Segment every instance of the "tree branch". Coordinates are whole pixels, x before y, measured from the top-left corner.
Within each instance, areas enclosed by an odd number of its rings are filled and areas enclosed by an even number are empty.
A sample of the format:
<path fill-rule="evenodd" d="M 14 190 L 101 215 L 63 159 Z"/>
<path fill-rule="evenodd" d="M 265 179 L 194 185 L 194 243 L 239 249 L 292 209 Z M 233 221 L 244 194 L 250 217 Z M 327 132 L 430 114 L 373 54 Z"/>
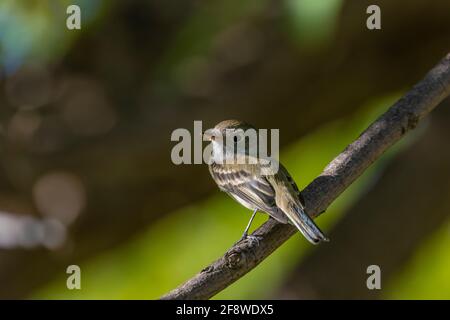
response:
<path fill-rule="evenodd" d="M 351 144 L 331 162 L 327 166 L 322 173 L 303 190 L 302 194 L 306 202 L 306 209 L 311 216 L 316 217 L 326 209 L 339 195 L 391 146 L 400 139 L 410 130 L 414 129 L 419 122 L 445 98 L 450 94 L 450 52 L 417 84 L 385 113 L 373 123 Z M 220 258 L 185 283 L 165 295 L 161 299 L 208 299 L 227 287 L 254 268 L 293 235 L 296 231 L 294 227 L 277 223 L 274 219 L 270 219 L 252 234 L 259 238 L 259 242 L 247 240 L 238 243 L 231 248 Z"/>

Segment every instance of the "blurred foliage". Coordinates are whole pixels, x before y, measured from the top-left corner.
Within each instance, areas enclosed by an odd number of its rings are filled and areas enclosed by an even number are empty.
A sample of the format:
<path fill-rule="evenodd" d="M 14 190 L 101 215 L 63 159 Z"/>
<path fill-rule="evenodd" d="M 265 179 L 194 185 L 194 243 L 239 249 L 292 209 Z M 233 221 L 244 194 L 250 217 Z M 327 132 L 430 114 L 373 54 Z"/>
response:
<path fill-rule="evenodd" d="M 9 90 L 6 95 L 15 108 L 9 108 L 13 121 L 0 125 L 21 138 L 33 136 L 42 126 L 45 138 L 34 148 L 48 154 L 61 149 L 45 147 L 53 139 L 62 144 L 67 127 L 87 139 L 108 132 L 117 122 L 121 124 L 130 120 L 125 114 L 136 106 L 131 103 L 110 99 L 101 76 L 114 83 L 109 89 L 117 87 L 133 97 L 134 82 L 128 79 L 148 79 L 147 73 L 136 75 L 136 71 L 147 67 L 134 61 L 136 57 L 121 23 L 140 27 L 139 17 L 132 15 L 123 17 L 109 36 L 117 40 L 111 42 L 91 60 L 105 65 L 90 74 L 64 74 L 61 87 L 70 88 L 66 101 L 52 111 L 51 105 L 59 96 L 52 86 L 61 79 L 49 76 L 74 45 L 71 54 L 76 55 L 97 39 L 93 36 L 78 48 L 78 38 L 92 31 L 113 6 L 119 6 L 121 1 L 83 0 L 1 0 L 0 5 L 0 80 L 18 90 Z M 174 113 L 153 109 L 147 100 L 140 102 L 148 108 L 149 117 L 176 116 L 185 105 L 177 109 L 171 101 L 186 96 L 201 96 L 219 75 L 232 84 L 220 71 L 245 66 L 254 58 L 268 59 L 272 53 L 257 55 L 264 50 L 261 39 L 265 36 L 258 28 L 276 15 L 282 23 L 273 25 L 283 40 L 267 43 L 289 43 L 302 50 L 276 55 L 275 59 L 307 52 L 316 53 L 331 43 L 345 0 L 284 0 L 279 8 L 267 0 L 221 0 L 186 4 L 193 12 L 179 20 L 181 27 L 172 35 L 159 35 L 168 43 L 149 60 L 150 77 L 157 80 L 141 85 L 150 87 L 151 93 L 138 91 L 143 96 L 159 93 L 148 101 L 174 108 Z M 50 283 L 32 294 L 32 298 L 81 299 L 128 299 L 157 298 L 192 276 L 228 249 L 240 236 L 251 213 L 224 194 L 216 194 L 207 200 L 194 203 L 151 221 L 145 230 L 117 246 L 81 261 L 72 261 L 82 269 L 82 291 L 69 291 L 66 287 L 66 274 L 61 269 Z M 301 189 L 314 179 L 331 159 L 335 156 L 401 94 L 397 92 L 389 96 L 373 98 L 354 115 L 333 121 L 316 129 L 283 150 L 281 159 Z M 415 298 L 450 298 L 450 257 L 447 251 L 450 241 L 448 225 L 428 239 L 398 276 L 383 284 L 383 297 L 400 299 Z M 219 294 L 216 298 L 229 299 L 270 298 L 301 259 L 316 247 L 311 246 L 299 235 L 295 235 L 269 258 L 243 278 Z M 324 215 L 318 218 L 318 223 L 325 231 L 329 230 L 355 201 L 364 195 L 377 180 L 387 161 L 421 133 L 417 131 L 386 154 L 334 202 Z M 40 188 L 46 201 L 44 205 L 34 204 L 42 214 L 48 209 L 60 215 L 72 200 L 77 213 L 69 216 L 74 221 L 85 205 L 83 181 L 76 175 L 50 175 L 54 188 Z M 135 162 L 120 162 L 116 167 L 113 160 L 127 158 L 128 154 L 113 154 L 109 162 L 110 173 L 93 168 L 93 176 L 112 189 L 118 175 L 124 185 L 142 172 L 126 175 Z M 65 28 L 66 6 L 77 3 L 82 9 L 82 32 L 70 32 Z M 147 1 L 147 5 L 155 9 L 154 18 L 164 20 L 163 15 L 178 6 L 178 2 Z M 21 180 L 27 173 L 20 161 L 13 160 L 15 171 L 5 166 L 7 171 L 18 173 L 21 187 L 30 181 L 42 181 L 34 177 Z M 28 77 L 34 74 L 43 87 L 24 90 Z M 44 67 L 22 73 L 14 78 L 15 71 L 29 64 Z M 160 209 L 146 203 L 143 214 L 150 216 Z M 259 213 L 253 224 L 254 229 L 268 218 Z M 158 46 L 136 36 L 138 46 Z M 83 191 L 66 196 L 64 188 L 71 190 L 73 185 Z M 311 73 L 311 86 L 317 80 L 315 70 L 305 70 Z M 349 91 L 358 90 L 358 83 L 348 82 Z M 328 92 L 330 104 L 340 92 Z M 126 213 L 116 218 L 118 225 L 127 218 Z M 30 100 L 40 110 L 28 111 Z M 284 90 L 274 82 L 268 90 Z M 63 199 L 56 207 L 51 204 L 55 198 Z M 101 222 L 106 217 L 99 215 L 91 221 Z M 67 188 L 67 177 L 71 178 L 72 184 Z M 137 122 L 129 122 L 129 127 L 136 127 Z M 209 175 L 205 165 L 202 175 Z M 93 152 L 103 153 L 102 147 Z M 148 165 L 144 156 L 142 166 Z M 357 74 L 349 80 L 361 78 Z M 304 95 L 310 94 L 307 87 Z M 245 68 L 238 76 L 246 73 Z"/>
<path fill-rule="evenodd" d="M 448 249 L 450 242 L 450 221 L 443 225 L 441 229 L 431 236 L 417 251 L 413 258 L 389 285 L 384 296 L 385 298 L 394 299 L 450 299 L 450 253 Z"/>
<path fill-rule="evenodd" d="M 329 0 L 325 1 L 309 0 L 287 0 L 284 7 L 287 18 L 287 23 L 290 28 L 292 38 L 303 47 L 311 49 L 316 49 L 323 45 L 328 43 L 336 28 L 338 15 L 341 8 L 342 2 L 341 0 Z"/>
<path fill-rule="evenodd" d="M 29 0 L 25 1 L 3 0 L 0 4 L 0 64 L 3 65 L 7 72 L 12 72 L 26 61 L 32 61 L 34 64 L 48 62 L 57 60 L 66 51 L 73 40 L 76 34 L 60 26 L 65 26 L 67 16 L 65 13 L 68 6 L 72 4 L 76 4 L 83 8 L 82 15 L 83 23 L 83 27 L 88 28 L 94 19 L 98 18 L 103 1 L 99 0 Z"/>

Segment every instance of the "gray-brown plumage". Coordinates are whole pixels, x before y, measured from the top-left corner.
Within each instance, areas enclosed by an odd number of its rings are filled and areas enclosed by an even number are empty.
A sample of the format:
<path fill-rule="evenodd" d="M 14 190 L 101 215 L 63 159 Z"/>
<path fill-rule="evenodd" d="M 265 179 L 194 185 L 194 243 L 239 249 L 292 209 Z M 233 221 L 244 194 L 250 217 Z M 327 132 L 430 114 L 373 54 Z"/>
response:
<path fill-rule="evenodd" d="M 228 194 L 242 205 L 254 211 L 251 219 L 244 233 L 246 237 L 248 229 L 256 211 L 263 211 L 281 223 L 291 223 L 313 244 L 328 240 L 304 210 L 304 204 L 297 186 L 287 171 L 282 165 L 278 163 L 278 172 L 263 170 L 261 159 L 255 158 L 249 155 L 248 148 L 239 152 L 235 145 L 230 146 L 226 145 L 225 134 L 234 134 L 239 136 L 239 132 L 254 128 L 246 123 L 235 120 L 228 120 L 220 123 L 204 135 L 213 144 L 212 162 L 209 166 L 210 174 L 221 190 Z M 225 162 L 229 157 L 233 157 L 233 163 Z M 238 158 L 245 161 L 237 162 Z"/>

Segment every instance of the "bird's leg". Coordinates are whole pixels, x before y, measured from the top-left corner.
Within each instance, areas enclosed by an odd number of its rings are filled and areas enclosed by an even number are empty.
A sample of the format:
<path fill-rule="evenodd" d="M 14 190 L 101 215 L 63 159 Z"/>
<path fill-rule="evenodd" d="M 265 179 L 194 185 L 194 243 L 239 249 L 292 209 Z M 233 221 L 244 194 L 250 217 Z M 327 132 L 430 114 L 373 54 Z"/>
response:
<path fill-rule="evenodd" d="M 253 213 L 247 225 L 241 238 L 241 240 L 246 239 L 248 236 L 248 231 L 256 214 L 257 210 L 256 208 L 253 212 Z"/>

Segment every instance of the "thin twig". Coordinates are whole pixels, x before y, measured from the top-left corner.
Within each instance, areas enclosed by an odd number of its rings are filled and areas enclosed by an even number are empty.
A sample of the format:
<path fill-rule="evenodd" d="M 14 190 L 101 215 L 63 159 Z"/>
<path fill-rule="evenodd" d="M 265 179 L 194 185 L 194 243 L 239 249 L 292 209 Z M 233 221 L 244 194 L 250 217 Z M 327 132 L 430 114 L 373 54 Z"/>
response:
<path fill-rule="evenodd" d="M 417 84 L 399 100 L 385 113 L 374 122 L 351 144 L 328 165 L 321 174 L 302 191 L 308 213 L 315 218 L 321 213 L 356 179 L 391 146 L 405 135 L 409 131 L 415 128 L 419 122 L 443 100 L 450 94 L 450 52 Z M 238 243 L 231 248 L 221 257 L 185 283 L 165 295 L 161 299 L 208 299 L 227 287 L 254 268 L 295 233 L 295 229 L 291 226 L 278 223 L 271 218 L 252 234 L 259 238 L 259 242 L 247 240 Z"/>

